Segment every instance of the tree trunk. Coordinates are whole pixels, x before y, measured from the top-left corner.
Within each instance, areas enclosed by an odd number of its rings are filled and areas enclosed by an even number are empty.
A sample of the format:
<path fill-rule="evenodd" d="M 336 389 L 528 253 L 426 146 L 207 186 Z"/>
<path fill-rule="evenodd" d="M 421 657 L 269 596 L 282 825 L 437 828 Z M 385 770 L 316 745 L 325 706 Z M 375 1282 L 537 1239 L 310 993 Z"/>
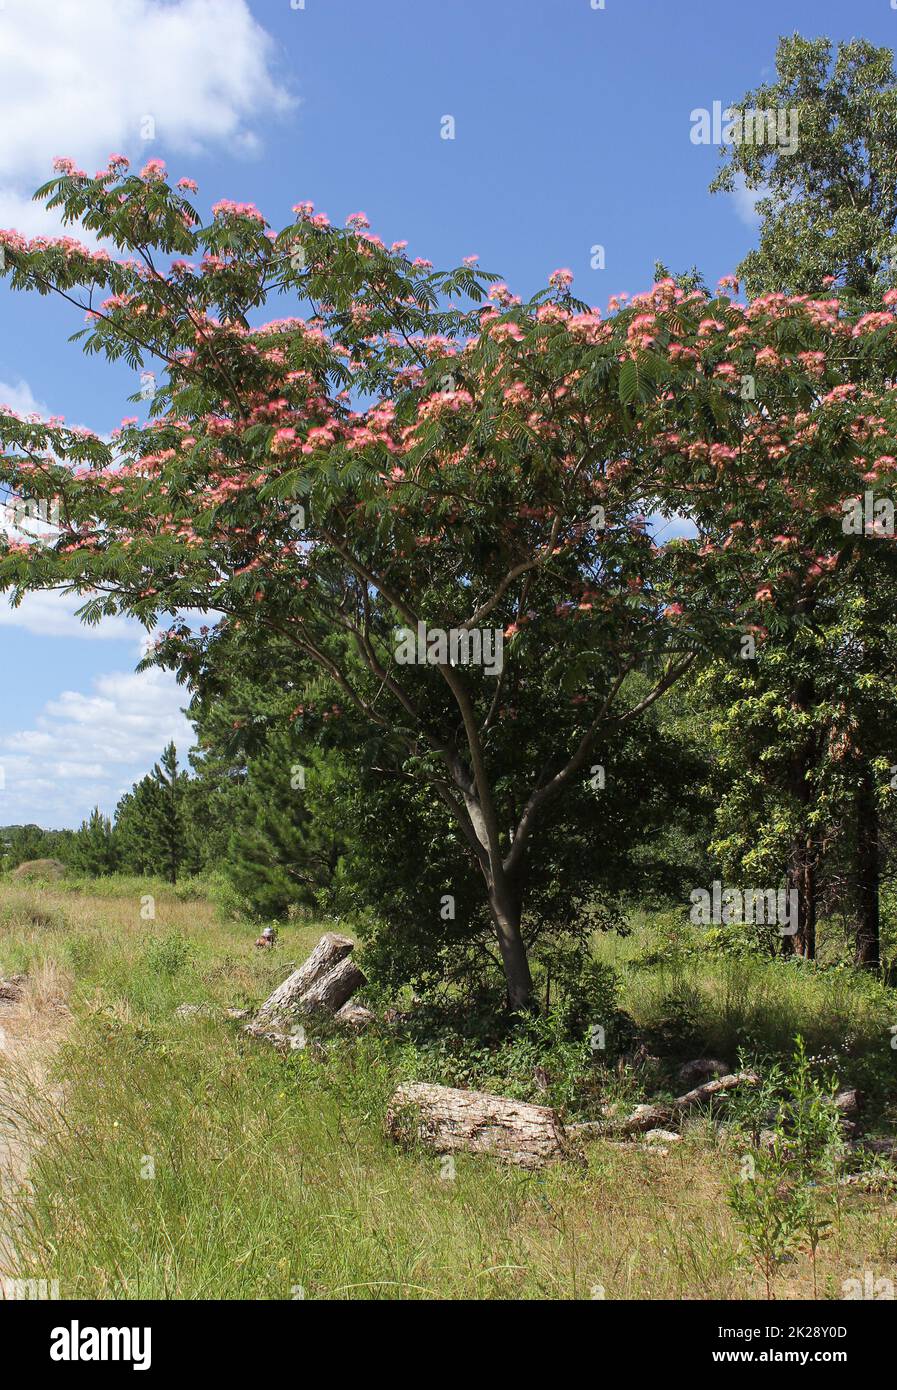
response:
<path fill-rule="evenodd" d="M 521 897 L 513 893 L 507 884 L 498 885 L 494 883 L 490 886 L 489 899 L 506 981 L 509 1008 L 515 1013 L 526 1012 L 532 1005 L 533 985 L 526 948 L 520 928 L 522 913 Z"/>
<path fill-rule="evenodd" d="M 282 1019 L 290 1020 L 297 1014 L 300 997 L 308 991 L 354 949 L 354 943 L 350 938 L 334 933 L 326 933 L 303 964 L 286 979 L 270 996 L 260 1008 L 254 1022 L 254 1026 L 276 1029 L 278 1021 Z"/>
<path fill-rule="evenodd" d="M 816 846 L 809 828 L 809 815 L 812 808 L 814 791 L 811 776 L 819 761 L 818 737 L 811 731 L 794 751 L 791 760 L 789 779 L 791 792 L 800 809 L 799 829 L 792 845 L 788 868 L 787 885 L 789 892 L 797 890 L 798 930 L 790 939 L 791 951 L 807 959 L 815 959 L 817 896 L 816 871 Z M 807 714 L 812 712 L 816 698 L 812 680 L 804 675 L 797 683 L 792 695 L 792 708 Z M 783 938 L 783 951 L 788 951 L 788 938 Z"/>
<path fill-rule="evenodd" d="M 816 922 L 817 898 L 815 846 L 811 836 L 801 836 L 795 841 L 788 870 L 787 885 L 789 892 L 797 891 L 797 932 L 790 938 L 792 951 L 806 959 L 816 959 Z M 786 952 L 788 944 L 783 943 Z"/>
<path fill-rule="evenodd" d="M 856 928 L 855 965 L 869 969 L 878 969 L 880 962 L 880 923 L 879 900 L 880 878 L 879 817 L 871 766 L 865 759 L 862 765 L 856 803 L 856 823 L 857 845 L 856 862 L 858 919 Z"/>
<path fill-rule="evenodd" d="M 471 1152 L 488 1154 L 501 1161 L 530 1169 L 536 1169 L 566 1156 L 568 1149 L 564 1127 L 554 1110 L 480 1092 L 468 1091 L 421 1083 L 409 1083 L 398 1087 L 390 1102 L 387 1113 L 387 1130 L 395 1142 L 402 1144 L 420 1143 L 435 1153 Z"/>

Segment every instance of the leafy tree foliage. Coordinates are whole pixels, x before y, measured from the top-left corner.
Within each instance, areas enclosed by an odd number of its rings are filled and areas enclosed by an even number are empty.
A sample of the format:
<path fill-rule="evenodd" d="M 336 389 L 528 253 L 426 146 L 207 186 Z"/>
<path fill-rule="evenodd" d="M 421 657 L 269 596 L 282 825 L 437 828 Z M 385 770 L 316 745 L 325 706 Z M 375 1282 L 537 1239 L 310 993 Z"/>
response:
<path fill-rule="evenodd" d="M 750 874 L 761 860 L 774 878 L 784 870 L 801 897 L 801 927 L 793 944 L 805 954 L 814 955 L 816 909 L 825 892 L 854 905 L 857 963 L 876 968 L 879 962 L 879 887 L 884 869 L 881 814 L 890 797 L 892 692 L 896 674 L 893 656 L 894 573 L 879 553 L 868 553 L 842 571 L 837 586 L 821 597 L 811 583 L 795 594 L 789 613 L 757 663 L 733 666 L 714 689 L 727 695 L 727 710 L 714 721 L 729 789 L 721 805 L 719 847 L 731 867 Z M 892 261 L 897 227 L 897 88 L 891 51 L 860 40 L 838 45 L 794 36 L 779 41 L 776 80 L 744 95 L 737 109 L 783 109 L 797 111 L 800 150 L 791 154 L 780 146 L 745 143 L 733 146 L 713 187 L 732 190 L 738 178 L 762 193 L 760 242 L 739 267 L 752 294 L 837 292 L 841 301 L 872 315 L 894 278 Z M 874 469 L 861 480 L 872 486 L 882 481 Z"/>
<path fill-rule="evenodd" d="M 822 595 L 879 539 L 844 535 L 841 506 L 863 480 L 897 468 L 897 422 L 890 387 L 897 365 L 897 330 L 890 300 L 858 319 L 835 300 L 769 295 L 744 306 L 724 283 L 715 296 L 665 280 L 604 317 L 572 296 L 566 270 L 526 304 L 469 263 L 444 273 L 371 235 L 360 213 L 338 230 L 306 203 L 278 234 L 253 206 L 221 202 L 203 227 L 186 182 L 172 189 L 158 160 L 135 176 L 118 157 L 92 179 L 66 160 L 42 192 L 50 204 L 112 241 L 122 255 L 89 250 L 70 238 L 32 241 L 1 233 L 13 288 L 66 295 L 86 310 L 85 349 L 143 369 L 154 357 L 163 367 L 146 426 L 128 421 L 112 443 L 74 427 L 0 416 L 0 479 L 19 495 L 60 499 L 60 533 L 49 546 L 13 539 L 0 552 L 0 584 L 14 595 L 50 585 L 83 595 L 85 621 L 124 611 L 151 626 L 165 613 L 172 621 L 150 659 L 199 680 L 216 634 L 195 633 L 182 614 L 213 611 L 263 649 L 274 636 L 319 672 L 334 720 L 352 709 L 392 771 L 412 776 L 472 854 L 513 1008 L 526 1006 L 532 991 L 524 924 L 530 872 L 565 801 L 581 796 L 599 755 L 704 657 L 748 627 L 762 635 L 788 631 L 793 594 L 806 580 Z M 504 647 L 494 667 L 450 659 L 445 637 L 486 632 Z M 257 323 L 257 310 L 283 292 L 311 314 Z M 422 633 L 427 659 L 402 665 L 396 627 Z M 657 526 L 686 512 L 695 535 L 656 540 Z M 321 716 L 301 711 L 294 723 L 303 740 Z"/>
<path fill-rule="evenodd" d="M 783 110 L 797 112 L 798 149 L 789 154 L 776 144 L 745 142 L 731 146 L 712 188 L 731 191 L 740 178 L 746 188 L 762 194 L 756 206 L 762 219 L 759 246 L 748 254 L 738 269 L 751 296 L 772 292 L 816 294 L 835 281 L 851 301 L 872 308 L 895 279 L 892 263 L 897 247 L 897 87 L 891 50 L 859 39 L 833 46 L 827 38 L 808 40 L 797 34 L 779 39 L 775 80 L 746 93 L 735 105 L 738 110 Z"/>
<path fill-rule="evenodd" d="M 70 830 L 45 830 L 35 824 L 0 827 L 0 868 L 13 869 L 23 862 L 44 858 L 55 858 L 66 864 L 69 860 L 74 832 Z"/>

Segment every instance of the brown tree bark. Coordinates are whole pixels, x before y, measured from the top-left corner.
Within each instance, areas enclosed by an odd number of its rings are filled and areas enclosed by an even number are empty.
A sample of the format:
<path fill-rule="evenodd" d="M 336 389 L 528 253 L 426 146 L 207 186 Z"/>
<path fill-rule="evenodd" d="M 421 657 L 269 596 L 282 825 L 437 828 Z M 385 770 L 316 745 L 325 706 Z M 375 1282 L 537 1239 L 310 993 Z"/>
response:
<path fill-rule="evenodd" d="M 526 948 L 521 929 L 522 907 L 520 898 L 506 882 L 500 882 L 498 886 L 493 882 L 489 887 L 490 908 L 494 923 L 506 981 L 509 1008 L 515 1013 L 524 1012 L 532 1005 L 533 983 Z"/>
<path fill-rule="evenodd" d="M 365 1007 L 356 1003 L 351 998 L 338 1009 L 335 1016 L 337 1022 L 360 1032 L 375 1022 L 375 1014 Z"/>
<path fill-rule="evenodd" d="M 295 1008 L 299 1015 L 308 1015 L 320 1012 L 335 1014 L 351 997 L 355 992 L 366 984 L 367 980 L 363 973 L 351 958 L 347 956 L 326 973 L 318 978 L 315 983 L 298 997 Z"/>
<path fill-rule="evenodd" d="M 796 933 L 790 938 L 791 950 L 807 960 L 815 959 L 816 953 L 817 884 L 816 873 L 816 848 L 811 836 L 801 836 L 795 841 L 787 874 L 787 888 L 789 892 L 796 891 L 798 912 Z M 787 951 L 789 938 L 784 938 L 783 949 Z"/>
<path fill-rule="evenodd" d="M 806 959 L 815 959 L 816 949 L 817 884 L 816 870 L 817 848 L 809 828 L 808 817 L 812 807 L 813 791 L 811 776 L 819 761 L 818 735 L 810 731 L 793 753 L 789 774 L 790 790 L 800 808 L 799 828 L 792 845 L 787 874 L 787 890 L 797 892 L 798 914 L 798 930 L 790 939 L 790 950 Z M 812 679 L 805 676 L 797 682 L 792 695 L 792 708 L 804 713 L 812 712 L 815 696 Z M 783 952 L 789 952 L 788 938 L 783 938 Z"/>
<path fill-rule="evenodd" d="M 443 1154 L 463 1151 L 487 1154 L 503 1162 L 530 1169 L 536 1169 L 567 1156 L 568 1148 L 564 1127 L 554 1110 L 484 1093 L 421 1083 L 407 1083 L 398 1088 L 390 1101 L 387 1113 L 387 1131 L 396 1143 L 404 1144 L 419 1143 L 434 1152 Z"/>
<path fill-rule="evenodd" d="M 856 863 L 857 919 L 855 949 L 855 965 L 869 969 L 878 969 L 880 962 L 880 859 L 879 816 L 872 768 L 865 758 L 862 764 L 856 802 Z"/>

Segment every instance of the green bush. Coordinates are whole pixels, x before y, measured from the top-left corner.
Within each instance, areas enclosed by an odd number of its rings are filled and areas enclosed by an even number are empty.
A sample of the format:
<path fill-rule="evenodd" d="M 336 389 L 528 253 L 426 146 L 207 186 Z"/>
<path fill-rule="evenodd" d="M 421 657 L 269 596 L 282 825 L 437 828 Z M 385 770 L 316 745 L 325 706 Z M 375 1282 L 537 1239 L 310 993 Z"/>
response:
<path fill-rule="evenodd" d="M 161 938 L 152 938 L 147 944 L 145 951 L 146 964 L 153 972 L 168 978 L 173 978 L 182 972 L 192 960 L 193 952 L 191 945 L 182 937 L 176 934 L 169 934 Z"/>

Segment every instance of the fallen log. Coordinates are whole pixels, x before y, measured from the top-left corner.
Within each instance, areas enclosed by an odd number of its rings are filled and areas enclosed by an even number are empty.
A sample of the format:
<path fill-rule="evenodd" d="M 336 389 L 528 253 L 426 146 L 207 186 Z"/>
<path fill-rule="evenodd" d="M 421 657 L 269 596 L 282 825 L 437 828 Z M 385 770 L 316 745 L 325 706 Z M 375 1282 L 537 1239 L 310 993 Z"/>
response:
<path fill-rule="evenodd" d="M 619 1121 L 610 1121 L 605 1131 L 623 1135 L 645 1133 L 656 1128 L 662 1128 L 675 1121 L 675 1107 L 659 1104 L 644 1104 L 636 1107 L 630 1115 Z"/>
<path fill-rule="evenodd" d="M 470 1152 L 487 1154 L 503 1162 L 533 1170 L 568 1156 L 569 1150 L 563 1125 L 554 1109 L 521 1102 L 483 1092 L 469 1091 L 422 1083 L 407 1083 L 398 1087 L 389 1104 L 386 1117 L 387 1131 L 394 1141 L 403 1145 L 418 1143 L 436 1153 Z"/>
<path fill-rule="evenodd" d="M 722 1093 L 741 1085 L 755 1085 L 759 1083 L 759 1076 L 753 1072 L 740 1072 L 721 1077 L 707 1082 L 697 1087 L 678 1098 L 674 1103 L 676 1108 L 685 1109 L 697 1104 L 703 1103 Z"/>
<path fill-rule="evenodd" d="M 582 1137 L 598 1137 L 602 1132 L 607 1135 L 624 1135 L 644 1133 L 656 1128 L 664 1128 L 677 1122 L 687 1110 L 699 1104 L 708 1102 L 718 1095 L 724 1094 L 738 1086 L 758 1084 L 759 1078 L 754 1072 L 742 1072 L 732 1074 L 704 1083 L 667 1104 L 644 1104 L 637 1106 L 630 1115 L 620 1118 L 610 1115 L 602 1122 L 589 1122 L 588 1129 L 582 1127 Z M 581 1126 L 572 1126 L 572 1130 L 579 1130 Z"/>
<path fill-rule="evenodd" d="M 837 1180 L 839 1185 L 852 1186 L 871 1193 L 878 1193 L 892 1189 L 897 1182 L 897 1174 L 891 1174 L 883 1171 L 879 1172 L 870 1171 L 868 1172 L 842 1176 Z"/>
<path fill-rule="evenodd" d="M 354 943 L 350 938 L 334 933 L 325 933 L 305 962 L 286 979 L 261 1006 L 254 1020 L 254 1025 L 260 1029 L 278 1029 L 280 1025 L 294 1018 L 298 1010 L 298 1000 L 315 987 L 329 972 L 346 958 L 354 948 Z M 340 1004 L 350 996 L 345 995 Z"/>
<path fill-rule="evenodd" d="M 220 1012 L 214 1004 L 182 1003 L 174 1011 L 175 1017 L 182 1020 L 195 1017 L 202 1018 L 213 1018 Z"/>
<path fill-rule="evenodd" d="M 730 1074 L 730 1065 L 716 1058 L 703 1057 L 694 1059 L 683 1064 L 679 1069 L 677 1075 L 677 1081 L 691 1089 L 697 1084 Z"/>

